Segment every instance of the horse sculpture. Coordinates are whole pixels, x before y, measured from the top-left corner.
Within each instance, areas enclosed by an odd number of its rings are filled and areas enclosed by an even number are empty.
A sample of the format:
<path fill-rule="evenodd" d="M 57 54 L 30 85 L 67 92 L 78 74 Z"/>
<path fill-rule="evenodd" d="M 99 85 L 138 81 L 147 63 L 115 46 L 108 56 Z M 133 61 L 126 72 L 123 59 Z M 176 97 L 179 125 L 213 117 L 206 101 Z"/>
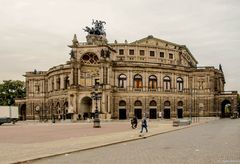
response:
<path fill-rule="evenodd" d="M 104 27 L 103 25 L 107 23 L 104 21 L 100 21 L 96 20 L 95 22 L 93 19 L 92 24 L 93 25 L 95 26 L 93 27 L 91 27 L 91 28 L 87 26 L 83 30 L 89 33 L 89 34 L 102 35 L 106 35 L 105 30 L 104 32 Z"/>

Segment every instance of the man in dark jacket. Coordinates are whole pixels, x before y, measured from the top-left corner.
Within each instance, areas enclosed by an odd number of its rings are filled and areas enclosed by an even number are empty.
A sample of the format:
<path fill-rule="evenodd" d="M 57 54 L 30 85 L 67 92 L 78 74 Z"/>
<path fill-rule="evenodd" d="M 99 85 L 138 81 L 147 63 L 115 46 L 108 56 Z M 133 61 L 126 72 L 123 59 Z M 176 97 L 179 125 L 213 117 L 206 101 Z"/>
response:
<path fill-rule="evenodd" d="M 144 132 L 143 131 L 143 128 L 145 128 L 146 132 L 148 132 L 147 125 L 147 121 L 145 116 L 142 120 L 142 124 L 140 133 Z"/>
<path fill-rule="evenodd" d="M 137 122 L 138 124 L 137 117 L 135 115 L 131 121 L 132 127 L 133 129 L 137 128 Z"/>

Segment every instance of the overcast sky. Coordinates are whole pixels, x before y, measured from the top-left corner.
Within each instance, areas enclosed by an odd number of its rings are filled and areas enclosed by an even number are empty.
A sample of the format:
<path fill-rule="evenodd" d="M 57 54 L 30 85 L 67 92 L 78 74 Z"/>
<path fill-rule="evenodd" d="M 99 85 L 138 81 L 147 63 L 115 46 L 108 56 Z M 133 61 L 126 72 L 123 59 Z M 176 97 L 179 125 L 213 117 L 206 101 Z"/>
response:
<path fill-rule="evenodd" d="M 97 19 L 107 21 L 105 28 L 109 42 L 117 41 L 123 43 L 125 39 L 130 42 L 140 39 L 149 35 L 175 43 L 187 46 L 199 63 L 198 66 L 214 66 L 217 68 L 221 63 L 225 75 L 226 83 L 225 90 L 236 90 L 240 91 L 240 72 L 239 68 L 240 62 L 239 50 L 240 46 L 240 0 L 0 0 L 0 80 L 15 79 L 24 80 L 23 74 L 28 71 L 32 71 L 35 69 L 45 71 L 54 66 L 65 63 L 69 58 L 69 53 L 70 49 L 66 46 L 70 44 L 74 34 L 76 33 L 79 41 L 85 41 L 86 34 L 82 29 L 86 26 L 91 26 L 92 19 Z"/>

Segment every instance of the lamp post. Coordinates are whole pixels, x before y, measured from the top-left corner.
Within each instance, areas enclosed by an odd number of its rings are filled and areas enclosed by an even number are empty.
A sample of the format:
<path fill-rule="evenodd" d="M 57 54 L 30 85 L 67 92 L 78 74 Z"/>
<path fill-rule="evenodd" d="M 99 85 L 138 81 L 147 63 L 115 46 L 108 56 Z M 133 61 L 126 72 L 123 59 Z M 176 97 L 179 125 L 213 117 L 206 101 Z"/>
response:
<path fill-rule="evenodd" d="M 95 84 L 97 85 L 93 86 L 94 90 L 95 91 L 91 92 L 91 96 L 94 101 L 95 99 L 95 106 L 94 119 L 93 124 L 94 122 L 93 128 L 101 128 L 100 123 L 99 115 L 98 104 L 98 102 L 97 104 L 98 100 L 100 100 L 102 96 L 102 93 L 98 91 L 99 85 L 100 84 Z"/>

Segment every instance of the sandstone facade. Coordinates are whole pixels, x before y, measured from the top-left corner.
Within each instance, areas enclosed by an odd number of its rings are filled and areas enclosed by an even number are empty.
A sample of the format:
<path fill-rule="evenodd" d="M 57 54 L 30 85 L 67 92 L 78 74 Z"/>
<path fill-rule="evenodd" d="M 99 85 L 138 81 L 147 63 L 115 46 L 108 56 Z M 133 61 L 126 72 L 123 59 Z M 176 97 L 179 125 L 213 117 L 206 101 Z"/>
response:
<path fill-rule="evenodd" d="M 236 110 L 237 98 L 237 91 L 232 91 L 228 92 L 224 91 L 225 80 L 223 71 L 221 67 L 215 68 L 211 66 L 203 67 L 197 67 L 197 61 L 186 46 L 173 43 L 150 36 L 130 43 L 126 41 L 123 43 L 107 43 L 106 35 L 100 35 L 88 34 L 86 42 L 79 43 L 75 34 L 72 41 L 70 59 L 66 64 L 55 66 L 46 71 L 38 71 L 28 72 L 25 74 L 26 80 L 27 96 L 25 101 L 19 102 L 21 113 L 23 119 L 44 119 L 48 118 L 65 119 L 70 119 L 74 120 L 92 117 L 97 105 L 100 112 L 101 118 L 126 119 L 133 117 L 135 114 L 139 119 L 145 115 L 151 119 L 155 119 L 161 116 L 164 118 L 179 118 L 193 116 L 225 116 L 225 104 L 231 104 L 231 111 Z M 93 100 L 91 94 L 93 91 L 102 93 L 101 98 L 97 103 Z M 92 87 L 98 85 L 97 90 Z"/>

